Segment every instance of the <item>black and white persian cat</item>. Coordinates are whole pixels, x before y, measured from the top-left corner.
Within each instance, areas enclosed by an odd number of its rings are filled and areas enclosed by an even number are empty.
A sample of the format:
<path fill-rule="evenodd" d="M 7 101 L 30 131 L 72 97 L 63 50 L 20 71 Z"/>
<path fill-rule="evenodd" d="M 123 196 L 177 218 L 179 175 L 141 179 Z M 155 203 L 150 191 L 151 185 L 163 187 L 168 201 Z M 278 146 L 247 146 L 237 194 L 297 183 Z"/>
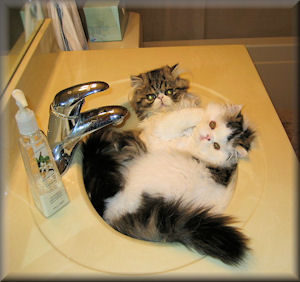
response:
<path fill-rule="evenodd" d="M 242 261 L 247 250 L 247 238 L 237 229 L 231 225 L 232 217 L 221 215 L 230 200 L 233 192 L 233 182 L 239 159 L 247 156 L 255 134 L 244 119 L 239 106 L 229 105 L 210 104 L 205 108 L 183 106 L 173 111 L 159 111 L 143 120 L 136 131 L 117 131 L 111 128 L 102 130 L 90 136 L 83 147 L 83 171 L 85 186 L 90 199 L 95 208 L 108 224 L 123 234 L 139 239 L 157 242 L 178 242 L 205 255 L 217 258 L 228 264 L 237 264 Z"/>

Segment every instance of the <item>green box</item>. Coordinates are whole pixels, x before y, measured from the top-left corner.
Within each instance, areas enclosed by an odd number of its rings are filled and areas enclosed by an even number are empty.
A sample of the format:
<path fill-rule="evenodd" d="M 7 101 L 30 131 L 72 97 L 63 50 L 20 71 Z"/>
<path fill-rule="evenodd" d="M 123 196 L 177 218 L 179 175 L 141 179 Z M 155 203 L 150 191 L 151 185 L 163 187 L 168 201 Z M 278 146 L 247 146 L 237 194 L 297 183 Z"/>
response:
<path fill-rule="evenodd" d="M 120 1 L 116 0 L 111 0 L 101 1 L 87 1 L 83 8 L 85 15 L 88 32 L 89 36 L 89 40 L 92 42 L 115 41 L 122 40 L 123 38 L 128 20 L 128 14 L 125 8 L 121 7 Z"/>

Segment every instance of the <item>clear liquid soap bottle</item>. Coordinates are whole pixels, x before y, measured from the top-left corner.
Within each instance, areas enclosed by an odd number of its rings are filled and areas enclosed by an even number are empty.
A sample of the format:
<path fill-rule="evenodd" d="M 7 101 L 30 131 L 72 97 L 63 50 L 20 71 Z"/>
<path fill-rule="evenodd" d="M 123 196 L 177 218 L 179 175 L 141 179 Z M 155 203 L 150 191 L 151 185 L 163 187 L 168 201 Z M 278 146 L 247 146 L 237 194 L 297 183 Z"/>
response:
<path fill-rule="evenodd" d="M 69 199 L 54 159 L 46 137 L 38 127 L 34 113 L 27 107 L 28 105 L 23 92 L 19 89 L 15 89 L 12 94 L 16 101 L 19 110 L 15 116 L 20 133 L 19 145 L 24 164 L 28 177 L 31 191 L 35 204 L 45 217 L 49 217 L 59 210 L 69 202 Z"/>

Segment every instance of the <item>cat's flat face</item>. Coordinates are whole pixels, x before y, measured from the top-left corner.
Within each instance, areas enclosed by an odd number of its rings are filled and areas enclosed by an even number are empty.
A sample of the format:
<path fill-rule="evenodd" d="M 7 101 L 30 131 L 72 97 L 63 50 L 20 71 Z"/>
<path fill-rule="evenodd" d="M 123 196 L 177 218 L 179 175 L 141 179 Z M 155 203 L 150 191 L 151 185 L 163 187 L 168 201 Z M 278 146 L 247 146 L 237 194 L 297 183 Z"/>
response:
<path fill-rule="evenodd" d="M 159 111 L 171 106 L 175 103 L 179 102 L 184 94 L 186 93 L 189 86 L 188 81 L 179 77 L 177 70 L 177 65 L 171 66 L 173 67 L 166 66 L 135 76 L 131 77 L 132 86 L 134 87 L 134 91 L 130 102 L 135 111 L 137 115 L 141 120 L 150 115 L 151 113 Z"/>
<path fill-rule="evenodd" d="M 254 136 L 254 132 L 246 126 L 246 125 L 240 111 L 242 107 L 235 105 L 227 106 L 216 104 L 209 104 L 205 110 L 202 120 L 195 128 L 193 132 L 193 139 L 197 147 L 197 151 L 200 158 L 215 165 L 229 165 L 237 162 L 238 159 L 246 156 Z"/>

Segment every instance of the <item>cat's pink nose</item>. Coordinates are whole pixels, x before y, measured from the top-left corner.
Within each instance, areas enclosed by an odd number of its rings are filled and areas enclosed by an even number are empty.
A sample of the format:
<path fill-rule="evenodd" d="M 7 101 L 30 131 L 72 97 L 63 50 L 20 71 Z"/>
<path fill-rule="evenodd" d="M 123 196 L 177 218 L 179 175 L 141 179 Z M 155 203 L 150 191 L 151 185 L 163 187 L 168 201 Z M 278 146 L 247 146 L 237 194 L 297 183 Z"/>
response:
<path fill-rule="evenodd" d="M 158 98 L 161 100 L 163 100 L 164 96 L 165 95 L 160 93 L 157 97 Z"/>
<path fill-rule="evenodd" d="M 211 138 L 209 134 L 205 135 L 207 136 L 200 136 L 200 140 L 206 140 L 211 141 Z"/>

